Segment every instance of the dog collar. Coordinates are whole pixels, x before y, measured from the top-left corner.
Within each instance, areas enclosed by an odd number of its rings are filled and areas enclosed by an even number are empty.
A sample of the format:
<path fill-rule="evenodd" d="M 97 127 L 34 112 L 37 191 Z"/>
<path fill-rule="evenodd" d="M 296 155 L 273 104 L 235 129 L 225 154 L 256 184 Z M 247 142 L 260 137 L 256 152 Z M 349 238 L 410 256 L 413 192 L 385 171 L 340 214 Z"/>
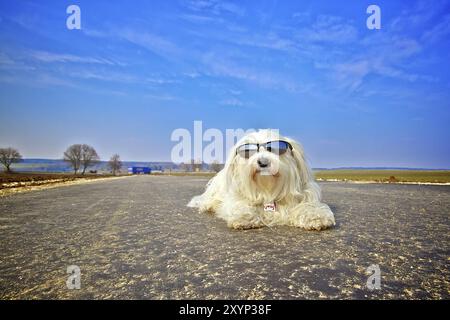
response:
<path fill-rule="evenodd" d="M 276 203 L 274 202 L 268 202 L 270 203 L 265 203 L 264 206 L 264 211 L 267 212 L 272 212 L 276 211 Z"/>

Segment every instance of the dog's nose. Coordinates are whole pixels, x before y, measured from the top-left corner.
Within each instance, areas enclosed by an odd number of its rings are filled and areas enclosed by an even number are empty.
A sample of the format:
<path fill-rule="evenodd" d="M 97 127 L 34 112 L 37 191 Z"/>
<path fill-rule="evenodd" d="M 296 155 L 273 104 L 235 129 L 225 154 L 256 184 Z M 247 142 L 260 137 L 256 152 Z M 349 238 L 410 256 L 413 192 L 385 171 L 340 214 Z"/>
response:
<path fill-rule="evenodd" d="M 257 162 L 259 166 L 259 167 L 264 168 L 269 166 L 270 162 L 268 158 L 267 158 L 262 157 L 258 159 Z"/>

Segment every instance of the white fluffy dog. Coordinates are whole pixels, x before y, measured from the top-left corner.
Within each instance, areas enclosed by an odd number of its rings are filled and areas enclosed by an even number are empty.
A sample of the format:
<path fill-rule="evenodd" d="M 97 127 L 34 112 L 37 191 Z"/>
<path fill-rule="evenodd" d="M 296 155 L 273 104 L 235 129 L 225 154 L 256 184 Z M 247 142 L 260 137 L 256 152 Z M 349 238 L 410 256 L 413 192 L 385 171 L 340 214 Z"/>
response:
<path fill-rule="evenodd" d="M 236 229 L 245 229 L 256 228 L 264 226 L 285 225 L 299 227 L 309 230 L 321 230 L 335 225 L 334 215 L 328 206 L 321 202 L 321 192 L 307 164 L 302 147 L 293 140 L 280 136 L 275 130 L 260 130 L 244 137 L 234 146 L 224 167 L 217 175 L 210 180 L 203 194 L 192 199 L 188 206 L 198 208 L 200 212 L 210 212 L 225 220 L 229 227 Z"/>

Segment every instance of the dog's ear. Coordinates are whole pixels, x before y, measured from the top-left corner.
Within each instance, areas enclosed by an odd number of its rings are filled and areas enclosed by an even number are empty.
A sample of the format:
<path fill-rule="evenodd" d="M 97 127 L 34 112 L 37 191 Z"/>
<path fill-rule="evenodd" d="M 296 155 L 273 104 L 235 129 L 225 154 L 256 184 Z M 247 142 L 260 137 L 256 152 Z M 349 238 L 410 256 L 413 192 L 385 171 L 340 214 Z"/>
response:
<path fill-rule="evenodd" d="M 238 161 L 236 153 L 236 147 L 233 147 L 231 150 L 223 169 L 225 176 L 225 183 L 226 189 L 230 189 L 233 183 L 233 182 L 236 172 L 235 172 L 237 164 L 235 163 Z"/>
<path fill-rule="evenodd" d="M 287 140 L 292 146 L 292 155 L 295 161 L 298 178 L 301 181 L 298 181 L 299 190 L 304 196 L 305 201 L 312 202 L 320 201 L 321 197 L 320 189 L 314 179 L 313 174 L 309 166 L 304 153 L 303 148 L 300 144 L 292 140 Z"/>
<path fill-rule="evenodd" d="M 300 182 L 301 185 L 304 186 L 308 183 L 313 180 L 313 176 L 306 159 L 305 156 L 302 145 L 299 143 L 288 138 L 288 142 L 291 144 L 292 148 L 291 153 L 295 161 L 297 172 L 299 176 Z"/>

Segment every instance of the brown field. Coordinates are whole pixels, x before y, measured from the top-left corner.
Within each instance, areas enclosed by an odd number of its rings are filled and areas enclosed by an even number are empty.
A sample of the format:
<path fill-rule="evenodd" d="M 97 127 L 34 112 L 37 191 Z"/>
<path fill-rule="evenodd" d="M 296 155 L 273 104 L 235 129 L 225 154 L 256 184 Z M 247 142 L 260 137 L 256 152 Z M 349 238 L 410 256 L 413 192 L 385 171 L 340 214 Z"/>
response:
<path fill-rule="evenodd" d="M 72 174 L 56 173 L 20 173 L 16 172 L 10 173 L 0 172 L 0 189 L 38 186 L 57 183 L 73 181 L 80 179 L 88 180 L 108 177 L 112 177 L 112 175 L 99 175 L 95 174 L 77 175 Z"/>

